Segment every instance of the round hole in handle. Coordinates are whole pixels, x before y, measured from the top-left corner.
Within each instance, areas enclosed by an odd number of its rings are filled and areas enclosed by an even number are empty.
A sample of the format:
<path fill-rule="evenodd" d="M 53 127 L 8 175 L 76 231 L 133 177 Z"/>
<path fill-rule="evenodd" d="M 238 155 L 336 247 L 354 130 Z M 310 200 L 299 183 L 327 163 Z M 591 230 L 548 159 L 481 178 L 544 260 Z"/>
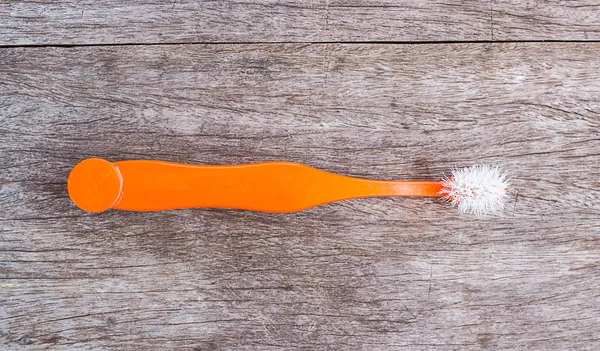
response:
<path fill-rule="evenodd" d="M 83 210 L 90 212 L 102 212 L 111 208 L 118 200 L 121 194 L 123 183 L 122 178 L 116 166 L 108 161 L 98 158 L 92 158 L 81 161 L 73 168 L 68 179 L 68 193 L 74 203 Z"/>

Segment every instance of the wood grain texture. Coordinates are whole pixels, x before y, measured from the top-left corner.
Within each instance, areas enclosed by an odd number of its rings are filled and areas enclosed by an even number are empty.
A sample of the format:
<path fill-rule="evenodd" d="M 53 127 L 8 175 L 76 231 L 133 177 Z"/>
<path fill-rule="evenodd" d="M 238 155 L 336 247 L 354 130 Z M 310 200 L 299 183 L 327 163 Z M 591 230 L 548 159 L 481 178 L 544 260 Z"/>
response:
<path fill-rule="evenodd" d="M 599 44 L 327 45 L 189 45 L 0 49 L 0 340 L 6 350 L 165 350 L 598 350 L 600 346 L 600 148 Z M 374 178 L 439 179 L 450 167 L 484 163 L 497 164 L 511 173 L 512 199 L 503 215 L 480 219 L 461 215 L 435 199 L 369 199 L 341 202 L 286 216 L 227 210 L 185 210 L 154 213 L 109 212 L 101 214 L 84 214 L 69 202 L 65 182 L 71 166 L 91 155 L 113 160 L 154 158 L 181 162 L 219 164 L 289 159 L 343 174 Z"/>
<path fill-rule="evenodd" d="M 467 41 L 586 40 L 600 40 L 600 6 L 594 1 L 567 1 L 559 0 L 545 1 L 511 0 L 478 1 L 474 0 L 410 1 L 373 0 L 369 1 L 319 1 L 315 0 L 285 1 L 256 0 L 246 1 L 221 1 L 161 0 L 126 2 L 114 0 L 88 1 L 58 1 L 46 2 L 23 0 L 16 1 L 0 0 L 0 45 L 91 44 L 156 43 L 273 42 L 408 41 L 414 42 Z"/>
<path fill-rule="evenodd" d="M 600 41 L 600 3 L 592 0 L 576 1 L 554 0 L 546 1 L 514 0 L 494 0 L 492 16 L 493 40 L 500 40 L 580 40 L 584 41 L 591 40 Z"/>
<path fill-rule="evenodd" d="M 379 0 L 362 2 L 348 1 L 287 0 L 283 1 L 261 0 L 239 1 L 200 1 L 184 0 L 120 1 L 116 0 L 58 1 L 49 2 L 0 0 L 0 45 L 155 43 L 231 42 L 313 42 L 336 41 L 444 41 L 489 40 L 491 36 L 490 4 L 476 0 L 411 1 L 405 0 L 399 1 Z"/>

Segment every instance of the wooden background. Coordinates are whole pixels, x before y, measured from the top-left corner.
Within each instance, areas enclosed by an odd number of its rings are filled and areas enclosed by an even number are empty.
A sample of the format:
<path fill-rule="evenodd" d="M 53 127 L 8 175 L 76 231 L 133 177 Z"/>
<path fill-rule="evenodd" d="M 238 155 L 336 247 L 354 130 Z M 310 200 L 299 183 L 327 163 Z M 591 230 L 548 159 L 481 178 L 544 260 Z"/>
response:
<path fill-rule="evenodd" d="M 597 1 L 455 0 L 436 1 L 258 1 L 48 1 L 0 0 L 0 342 L 2 350 L 600 350 L 600 5 Z M 193 163 L 222 164 L 277 160 L 295 161 L 347 175 L 386 179 L 438 179 L 452 167 L 486 163 L 502 166 L 512 177 L 511 199 L 504 214 L 483 218 L 461 215 L 436 199 L 364 199 L 337 203 L 294 214 L 278 215 L 240 211 L 195 209 L 152 213 L 83 213 L 70 202 L 66 190 L 67 173 L 79 161 L 93 155 L 111 160 L 154 159 Z"/>

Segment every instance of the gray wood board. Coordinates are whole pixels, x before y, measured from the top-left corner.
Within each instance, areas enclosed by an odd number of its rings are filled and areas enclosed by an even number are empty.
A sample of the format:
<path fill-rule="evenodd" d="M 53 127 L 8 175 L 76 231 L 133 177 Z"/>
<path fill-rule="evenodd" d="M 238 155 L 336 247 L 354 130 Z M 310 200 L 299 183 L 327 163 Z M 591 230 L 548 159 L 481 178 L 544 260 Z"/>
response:
<path fill-rule="evenodd" d="M 240 1 L 194 1 L 190 0 L 136 1 L 99 0 L 89 1 L 16 1 L 0 0 L 0 45 L 9 45 L 153 43 L 262 42 L 414 41 L 431 42 L 449 41 L 532 40 L 600 40 L 600 6 L 594 1 L 551 1 L 505 0 L 483 1 L 476 0 L 410 1 L 375 0 L 371 1 L 327 1 L 305 0 L 268 1 L 262 0 Z"/>
<path fill-rule="evenodd" d="M 476 40 L 487 39 L 490 34 L 490 21 L 489 4 L 474 0 L 447 0 L 436 3 L 429 1 L 403 1 L 399 3 L 387 1 L 373 1 L 365 3 L 306 0 L 267 1 L 263 0 L 239 1 L 144 1 L 126 2 L 115 0 L 96 1 L 59 1 L 50 3 L 23 1 L 7 1 L 0 8 L 0 18 L 6 18 L 0 25 L 0 43 L 21 45 L 32 44 L 146 43 L 185 42 L 295 42 L 355 40 Z"/>
<path fill-rule="evenodd" d="M 3 349 L 106 350 L 180 349 L 185 350 L 340 350 L 598 350 L 600 346 L 600 139 L 599 44 L 537 44 L 340 45 L 186 45 L 0 49 L 0 335 Z M 483 218 L 461 215 L 437 199 L 377 198 L 339 202 L 295 214 L 279 215 L 229 210 L 196 209 L 150 213 L 107 212 L 100 214 L 84 214 L 71 203 L 65 190 L 68 173 L 77 162 L 93 155 L 111 160 L 154 159 L 193 163 L 222 164 L 277 160 L 296 161 L 340 174 L 381 179 L 438 179 L 452 167 L 486 163 L 500 165 L 512 178 L 511 199 L 504 214 Z"/>
<path fill-rule="evenodd" d="M 591 0 L 576 1 L 552 0 L 548 1 L 512 0 L 494 0 L 492 15 L 493 40 L 580 40 L 584 41 L 591 40 L 600 41 L 600 2 Z"/>

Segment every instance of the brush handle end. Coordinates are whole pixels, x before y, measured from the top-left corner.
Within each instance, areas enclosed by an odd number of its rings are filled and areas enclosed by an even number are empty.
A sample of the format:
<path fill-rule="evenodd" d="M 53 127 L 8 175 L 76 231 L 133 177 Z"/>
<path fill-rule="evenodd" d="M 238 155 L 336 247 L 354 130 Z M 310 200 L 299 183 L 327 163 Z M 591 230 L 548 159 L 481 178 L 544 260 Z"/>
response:
<path fill-rule="evenodd" d="M 107 210 L 117 203 L 121 195 L 123 186 L 123 180 L 117 167 L 110 162 L 99 158 L 89 158 L 78 163 L 72 170 L 68 179 L 68 193 L 74 203 L 80 208 L 89 212 L 102 212 Z"/>

